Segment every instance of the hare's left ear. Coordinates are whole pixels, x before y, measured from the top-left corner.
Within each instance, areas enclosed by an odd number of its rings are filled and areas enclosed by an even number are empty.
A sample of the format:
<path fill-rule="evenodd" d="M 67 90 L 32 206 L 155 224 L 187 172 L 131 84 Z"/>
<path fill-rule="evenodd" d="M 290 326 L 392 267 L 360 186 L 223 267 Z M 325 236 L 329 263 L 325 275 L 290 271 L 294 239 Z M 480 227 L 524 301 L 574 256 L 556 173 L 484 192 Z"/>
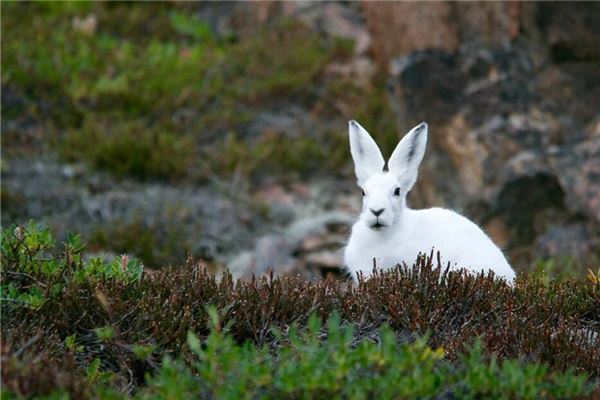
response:
<path fill-rule="evenodd" d="M 400 185 L 403 192 L 406 193 L 412 189 L 416 181 L 418 173 L 418 168 L 423 158 L 427 141 L 428 129 L 427 123 L 423 122 L 411 130 L 399 143 L 393 152 L 388 162 L 388 167 L 390 172 L 398 176 Z"/>

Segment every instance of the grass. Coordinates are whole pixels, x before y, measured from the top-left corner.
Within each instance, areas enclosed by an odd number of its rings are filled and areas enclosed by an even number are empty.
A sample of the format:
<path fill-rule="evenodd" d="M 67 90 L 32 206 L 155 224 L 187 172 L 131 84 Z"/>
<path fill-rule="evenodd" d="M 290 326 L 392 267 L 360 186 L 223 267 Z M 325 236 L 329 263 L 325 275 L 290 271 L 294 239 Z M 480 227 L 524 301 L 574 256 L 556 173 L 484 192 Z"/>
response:
<path fill-rule="evenodd" d="M 2 310 L 2 373 L 4 392 L 29 397 L 67 393 L 74 398 L 115 398 L 127 395 L 142 398 L 179 398 L 183 396 L 233 398 L 245 392 L 249 398 L 311 397 L 324 394 L 336 398 L 430 398 L 443 395 L 464 398 L 565 398 L 588 395 L 597 387 L 600 370 L 597 323 L 600 319 L 600 280 L 560 281 L 537 275 L 519 277 L 514 288 L 489 276 L 471 276 L 435 268 L 432 258 L 421 257 L 413 268 L 379 273 L 355 286 L 343 281 L 305 282 L 296 277 L 264 278 L 235 282 L 227 272 L 220 279 L 207 271 L 204 264 L 191 261 L 182 266 L 146 273 L 137 261 L 126 257 L 111 263 L 80 258 L 84 245 L 77 234 L 69 234 L 62 246 L 57 246 L 48 229 L 32 222 L 29 226 L 14 226 L 2 232 L 1 306 Z"/>

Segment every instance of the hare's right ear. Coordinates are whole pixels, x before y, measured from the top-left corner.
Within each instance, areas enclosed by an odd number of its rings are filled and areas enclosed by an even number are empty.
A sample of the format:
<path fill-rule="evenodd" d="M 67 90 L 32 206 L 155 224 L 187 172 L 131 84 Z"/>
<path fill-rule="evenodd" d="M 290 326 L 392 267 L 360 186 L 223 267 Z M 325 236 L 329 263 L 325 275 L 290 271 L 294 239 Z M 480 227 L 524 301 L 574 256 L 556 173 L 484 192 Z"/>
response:
<path fill-rule="evenodd" d="M 427 141 L 428 129 L 427 123 L 423 122 L 411 130 L 399 143 L 393 152 L 388 162 L 389 171 L 398 176 L 401 189 L 404 193 L 409 192 L 417 180 L 418 168 L 423 158 Z"/>
<path fill-rule="evenodd" d="M 349 135 L 351 152 L 354 162 L 358 185 L 361 186 L 366 182 L 371 175 L 378 172 L 382 172 L 385 164 L 383 157 L 379 148 L 367 131 L 355 121 L 351 120 L 349 123 Z"/>

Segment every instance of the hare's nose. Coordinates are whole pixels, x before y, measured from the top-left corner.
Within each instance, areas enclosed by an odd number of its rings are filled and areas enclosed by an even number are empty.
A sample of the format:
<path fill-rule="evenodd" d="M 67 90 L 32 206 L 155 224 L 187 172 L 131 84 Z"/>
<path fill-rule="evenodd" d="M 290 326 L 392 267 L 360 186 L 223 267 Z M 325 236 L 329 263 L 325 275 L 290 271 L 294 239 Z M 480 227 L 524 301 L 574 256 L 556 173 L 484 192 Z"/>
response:
<path fill-rule="evenodd" d="M 384 212 L 385 208 L 382 208 L 378 210 L 374 210 L 370 208 L 370 210 L 376 217 L 380 215 Z"/>

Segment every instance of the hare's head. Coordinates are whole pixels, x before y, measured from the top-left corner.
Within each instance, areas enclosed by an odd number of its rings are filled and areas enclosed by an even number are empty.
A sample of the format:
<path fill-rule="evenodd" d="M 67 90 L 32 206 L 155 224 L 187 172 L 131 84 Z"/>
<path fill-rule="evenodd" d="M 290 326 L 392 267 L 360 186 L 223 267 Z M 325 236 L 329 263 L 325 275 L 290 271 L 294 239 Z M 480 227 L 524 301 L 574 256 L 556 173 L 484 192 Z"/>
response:
<path fill-rule="evenodd" d="M 427 124 L 423 122 L 411 130 L 399 143 L 390 157 L 386 171 L 384 159 L 378 146 L 366 130 L 355 121 L 349 121 L 349 132 L 351 152 L 354 163 L 358 186 L 362 189 L 363 199 L 363 207 L 360 219 L 367 227 L 376 231 L 388 230 L 399 222 L 406 203 L 406 196 L 416 181 L 418 168 L 424 154 L 427 138 Z"/>

